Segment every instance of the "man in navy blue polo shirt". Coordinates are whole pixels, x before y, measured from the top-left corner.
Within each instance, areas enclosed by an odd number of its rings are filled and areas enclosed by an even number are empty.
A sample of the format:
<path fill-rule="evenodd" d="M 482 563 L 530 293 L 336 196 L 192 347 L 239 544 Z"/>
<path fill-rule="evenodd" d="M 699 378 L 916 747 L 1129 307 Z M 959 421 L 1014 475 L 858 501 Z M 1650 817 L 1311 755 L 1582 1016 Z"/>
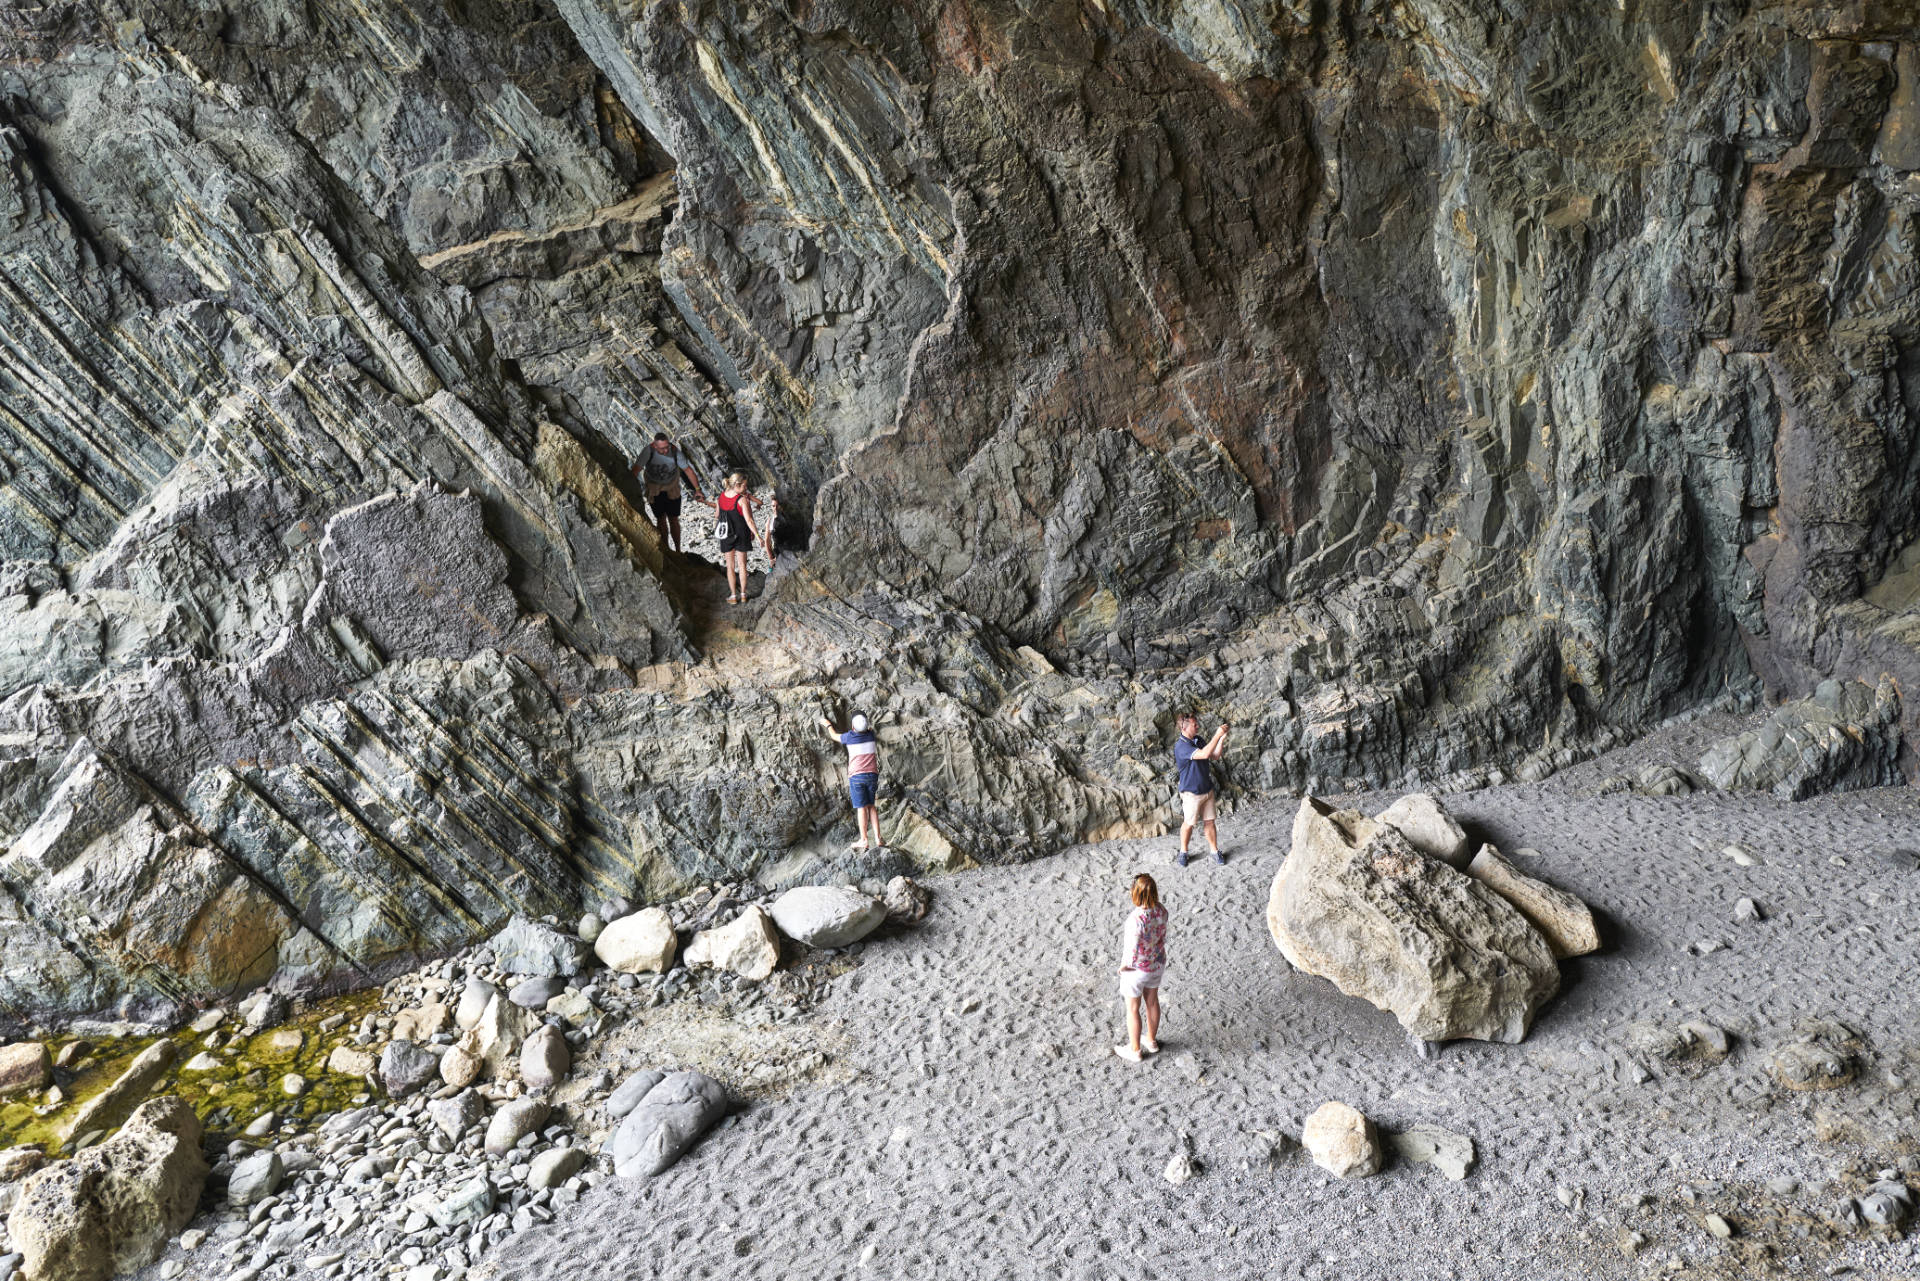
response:
<path fill-rule="evenodd" d="M 1215 792 L 1210 763 L 1223 755 L 1228 732 L 1227 724 L 1221 723 L 1210 741 L 1203 746 L 1197 738 L 1198 720 L 1192 713 L 1183 713 L 1176 719 L 1179 736 L 1174 751 L 1178 772 L 1183 818 L 1175 864 L 1184 868 L 1188 863 L 1190 838 L 1197 822 L 1203 824 L 1206 838 L 1216 863 L 1225 864 L 1217 840 Z"/>

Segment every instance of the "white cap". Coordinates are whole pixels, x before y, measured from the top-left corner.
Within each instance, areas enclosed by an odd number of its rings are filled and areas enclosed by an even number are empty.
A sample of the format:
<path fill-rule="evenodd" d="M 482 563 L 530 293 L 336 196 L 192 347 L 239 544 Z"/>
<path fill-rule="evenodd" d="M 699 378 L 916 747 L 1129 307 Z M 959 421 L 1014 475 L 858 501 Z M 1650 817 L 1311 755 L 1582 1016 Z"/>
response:
<path fill-rule="evenodd" d="M 869 719 L 863 714 L 856 714 L 852 717 L 851 724 L 851 729 L 855 732 L 862 732 L 867 730 L 869 726 Z"/>

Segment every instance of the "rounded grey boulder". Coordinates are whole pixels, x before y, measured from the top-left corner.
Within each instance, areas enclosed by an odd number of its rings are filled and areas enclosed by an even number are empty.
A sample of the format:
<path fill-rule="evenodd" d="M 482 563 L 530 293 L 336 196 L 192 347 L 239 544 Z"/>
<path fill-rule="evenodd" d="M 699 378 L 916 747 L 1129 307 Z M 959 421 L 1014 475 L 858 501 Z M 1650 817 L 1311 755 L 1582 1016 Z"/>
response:
<path fill-rule="evenodd" d="M 726 1113 L 728 1102 L 725 1087 L 718 1081 L 699 1072 L 683 1071 L 669 1074 L 653 1086 L 621 1123 L 609 1146 L 617 1174 L 624 1178 L 649 1177 L 669 1167 Z"/>
<path fill-rule="evenodd" d="M 830 886 L 804 886 L 788 890 L 773 901 L 769 911 L 779 929 L 788 936 L 810 947 L 821 948 L 844 947 L 869 935 L 887 919 L 887 907 L 879 901 L 856 890 Z"/>

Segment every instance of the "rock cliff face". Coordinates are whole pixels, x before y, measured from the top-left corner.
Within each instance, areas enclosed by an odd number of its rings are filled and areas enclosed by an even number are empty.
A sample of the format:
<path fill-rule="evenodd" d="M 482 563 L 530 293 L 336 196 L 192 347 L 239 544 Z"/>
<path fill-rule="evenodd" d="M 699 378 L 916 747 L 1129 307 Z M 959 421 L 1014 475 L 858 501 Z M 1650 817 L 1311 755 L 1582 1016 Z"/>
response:
<path fill-rule="evenodd" d="M 16 8 L 0 20 L 0 833 L 5 1011 L 187 1001 L 237 984 L 348 979 L 529 915 L 741 872 L 775 880 L 1001 860 L 1165 822 L 1171 710 L 1182 704 L 1235 721 L 1231 785 L 1255 791 L 1537 775 L 1694 705 L 1854 677 L 1897 694 L 1911 775 L 1920 706 L 1920 39 L 1904 2 L 1734 7 L 1691 0 L 1592 5 L 970 0 L 473 0 L 462 5 L 108 2 Z M 788 541 L 803 540 L 748 629 L 714 622 L 695 568 L 663 553 L 624 465 L 658 429 L 678 436 L 709 483 L 736 466 L 779 493 Z M 849 864 L 835 760 L 813 722 L 853 706 L 882 711 L 892 857 Z"/>

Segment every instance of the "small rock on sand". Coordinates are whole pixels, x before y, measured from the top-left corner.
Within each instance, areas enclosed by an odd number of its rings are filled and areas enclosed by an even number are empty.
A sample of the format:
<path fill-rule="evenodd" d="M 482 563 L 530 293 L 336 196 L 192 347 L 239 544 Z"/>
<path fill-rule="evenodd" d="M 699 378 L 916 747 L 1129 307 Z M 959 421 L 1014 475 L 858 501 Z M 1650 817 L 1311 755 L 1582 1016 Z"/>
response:
<path fill-rule="evenodd" d="M 1398 1158 L 1410 1164 L 1426 1164 L 1453 1182 L 1464 1180 L 1476 1162 L 1476 1150 L 1471 1138 L 1431 1125 L 1417 1124 L 1405 1131 L 1385 1136 L 1387 1146 Z"/>
<path fill-rule="evenodd" d="M 1380 1170 L 1381 1152 L 1374 1126 L 1361 1112 L 1342 1102 L 1330 1101 L 1317 1108 L 1306 1120 L 1301 1139 L 1302 1145 L 1317 1165 L 1341 1179 L 1371 1176 Z"/>

